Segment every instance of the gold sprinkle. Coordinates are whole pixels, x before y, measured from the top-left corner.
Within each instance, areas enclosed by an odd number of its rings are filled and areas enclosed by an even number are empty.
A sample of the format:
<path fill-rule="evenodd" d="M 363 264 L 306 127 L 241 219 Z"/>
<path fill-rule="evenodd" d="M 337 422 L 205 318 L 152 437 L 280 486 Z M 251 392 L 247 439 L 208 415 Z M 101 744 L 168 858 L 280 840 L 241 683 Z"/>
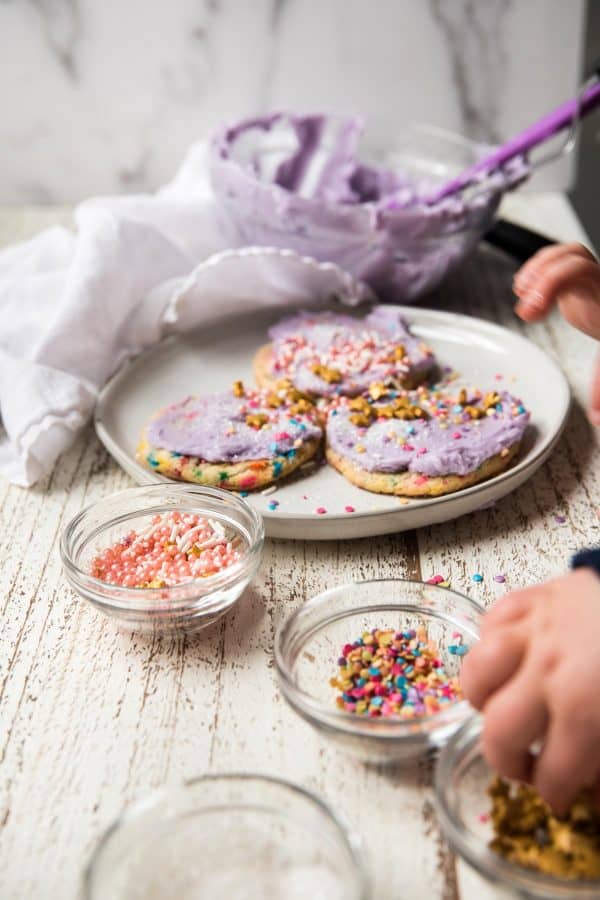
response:
<path fill-rule="evenodd" d="M 272 392 L 267 395 L 266 401 L 267 405 L 271 408 L 277 408 L 281 406 L 284 401 L 284 397 L 279 397 L 277 393 Z"/>
<path fill-rule="evenodd" d="M 357 453 L 361 454 L 366 452 L 366 448 L 362 445 L 358 444 L 354 446 Z"/>
<path fill-rule="evenodd" d="M 501 402 L 500 396 L 495 392 L 490 392 L 485 395 L 483 402 L 484 409 L 488 409 L 493 406 Z"/>
<path fill-rule="evenodd" d="M 289 408 L 292 415 L 305 414 L 311 411 L 314 407 L 312 403 L 308 399 L 301 398 Z"/>
<path fill-rule="evenodd" d="M 267 415 L 263 413 L 256 413 L 247 415 L 245 420 L 247 425 L 258 430 L 265 426 L 269 420 Z"/>
<path fill-rule="evenodd" d="M 371 397 L 375 400 L 377 400 L 384 396 L 389 392 L 385 385 L 381 382 L 375 382 L 370 385 L 369 389 L 369 393 Z"/>
<path fill-rule="evenodd" d="M 393 406 L 389 405 L 384 405 L 376 408 L 375 411 L 377 416 L 384 418 L 394 418 L 394 410 Z"/>
<path fill-rule="evenodd" d="M 393 352 L 395 361 L 400 361 L 405 358 L 406 354 L 406 348 L 402 345 L 398 345 Z"/>
<path fill-rule="evenodd" d="M 318 363 L 316 363 L 311 366 L 311 371 L 316 375 L 324 380 L 328 383 L 339 383 L 342 379 L 342 374 L 339 370 L 322 365 Z"/>
<path fill-rule="evenodd" d="M 245 392 L 242 380 L 235 380 L 233 384 L 232 388 L 234 396 L 239 398 L 245 396 Z"/>
<path fill-rule="evenodd" d="M 371 422 L 370 416 L 364 413 L 355 413 L 349 416 L 351 423 L 359 427 L 368 427 Z"/>
<path fill-rule="evenodd" d="M 163 588 L 167 586 L 165 581 L 157 578 L 152 580 L 144 583 L 141 587 L 148 588 Z"/>
<path fill-rule="evenodd" d="M 473 406 L 469 405 L 465 407 L 465 412 L 473 419 L 478 419 L 484 416 L 484 410 L 478 407 Z"/>
<path fill-rule="evenodd" d="M 458 403 L 464 406 L 467 402 L 467 393 L 465 389 L 463 389 L 465 388 L 461 389 L 458 395 Z"/>
<path fill-rule="evenodd" d="M 366 398 L 362 397 L 354 397 L 349 403 L 349 408 L 354 411 L 369 413 L 371 409 L 371 407 Z"/>

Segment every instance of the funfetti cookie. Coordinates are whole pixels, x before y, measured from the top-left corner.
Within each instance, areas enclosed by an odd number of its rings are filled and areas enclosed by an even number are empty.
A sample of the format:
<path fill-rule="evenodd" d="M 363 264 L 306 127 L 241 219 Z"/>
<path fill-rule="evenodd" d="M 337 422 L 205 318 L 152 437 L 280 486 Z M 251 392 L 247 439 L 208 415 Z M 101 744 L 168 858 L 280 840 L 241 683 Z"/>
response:
<path fill-rule="evenodd" d="M 260 348 L 255 358 L 254 371 L 257 383 L 265 388 L 283 377 L 289 378 L 298 389 L 316 397 L 355 396 L 365 391 L 373 381 L 397 387 L 413 387 L 422 382 L 434 366 L 435 360 L 431 349 L 412 333 L 397 307 L 375 306 L 367 316 L 360 318 L 328 312 L 313 313 L 305 312 L 286 318 L 269 330 L 270 343 Z"/>
<path fill-rule="evenodd" d="M 191 396 L 160 411 L 150 422 L 143 434 L 137 450 L 137 457 L 145 466 L 170 478 L 236 490 L 248 491 L 263 487 L 285 476 L 313 457 L 320 445 L 322 434 L 313 404 L 288 382 L 266 391 L 246 390 L 241 382 L 235 382 L 232 390 L 201 397 Z"/>
<path fill-rule="evenodd" d="M 373 492 L 418 497 L 438 496 L 464 488 L 492 477 L 507 467 L 517 453 L 530 416 L 520 401 L 507 392 L 458 391 L 452 394 L 440 390 L 430 391 L 423 387 L 411 392 L 390 392 L 381 384 L 373 384 L 367 394 L 353 399 L 341 398 L 335 407 L 330 409 L 326 429 L 326 454 L 328 462 L 356 485 Z"/>

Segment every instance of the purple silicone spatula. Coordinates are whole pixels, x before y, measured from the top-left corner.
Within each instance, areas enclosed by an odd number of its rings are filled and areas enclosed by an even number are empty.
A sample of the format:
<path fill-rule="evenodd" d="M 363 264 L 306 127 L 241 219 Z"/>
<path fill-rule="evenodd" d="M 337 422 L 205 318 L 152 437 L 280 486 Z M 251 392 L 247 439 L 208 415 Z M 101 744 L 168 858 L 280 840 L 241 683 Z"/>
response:
<path fill-rule="evenodd" d="M 424 203 L 431 205 L 462 190 L 475 181 L 479 182 L 485 174 L 491 173 L 518 156 L 527 154 L 531 150 L 582 118 L 600 105 L 600 81 L 596 81 L 584 89 L 579 96 L 566 102 L 544 117 L 471 166 L 453 179 L 439 187 L 422 199 Z"/>

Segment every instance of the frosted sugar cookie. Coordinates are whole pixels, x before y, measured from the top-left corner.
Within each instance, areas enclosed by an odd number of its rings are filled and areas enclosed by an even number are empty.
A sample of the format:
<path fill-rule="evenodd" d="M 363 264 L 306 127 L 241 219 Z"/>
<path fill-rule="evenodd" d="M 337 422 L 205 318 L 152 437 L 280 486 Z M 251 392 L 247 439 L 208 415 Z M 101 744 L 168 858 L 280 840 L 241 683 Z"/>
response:
<path fill-rule="evenodd" d="M 270 343 L 260 348 L 255 358 L 254 370 L 257 383 L 264 387 L 283 377 L 290 379 L 297 388 L 314 397 L 357 396 L 376 380 L 395 387 L 413 387 L 423 381 L 436 362 L 431 349 L 411 333 L 400 312 L 395 307 L 375 306 L 367 316 L 360 318 L 328 312 L 313 313 L 305 312 L 286 318 L 269 330 Z"/>
<path fill-rule="evenodd" d="M 287 475 L 314 456 L 321 442 L 322 434 L 313 404 L 288 382 L 282 382 L 271 390 L 247 390 L 239 381 L 234 383 L 232 390 L 201 397 L 191 396 L 158 412 L 144 431 L 137 450 L 137 457 L 145 466 L 170 478 L 231 489 L 248 491 L 263 487 Z"/>
<path fill-rule="evenodd" d="M 437 496 L 459 490 L 494 476 L 507 467 L 517 453 L 530 415 L 518 399 L 506 392 L 487 392 L 462 389 L 456 393 L 422 388 L 408 392 L 388 391 L 383 384 L 373 384 L 367 393 L 354 399 L 342 398 L 330 409 L 326 429 L 326 454 L 328 462 L 355 484 L 372 492 L 418 497 Z"/>

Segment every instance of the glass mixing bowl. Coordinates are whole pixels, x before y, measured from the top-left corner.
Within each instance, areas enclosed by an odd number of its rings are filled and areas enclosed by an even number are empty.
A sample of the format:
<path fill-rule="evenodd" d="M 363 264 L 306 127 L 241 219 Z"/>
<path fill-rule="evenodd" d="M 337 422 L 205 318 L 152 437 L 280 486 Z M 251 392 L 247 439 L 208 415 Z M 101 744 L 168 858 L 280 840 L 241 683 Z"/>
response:
<path fill-rule="evenodd" d="M 247 774 L 207 775 L 161 791 L 126 812 L 103 836 L 84 875 L 84 895 L 87 900 L 165 900 L 308 900 L 368 900 L 368 883 L 359 839 L 321 799 L 302 788 L 271 777 Z"/>
<path fill-rule="evenodd" d="M 589 900 L 600 897 L 600 881 L 586 882 L 563 880 L 531 870 L 508 861 L 487 846 L 492 836 L 492 827 L 487 817 L 490 805 L 487 789 L 495 773 L 490 769 L 481 752 L 481 720 L 478 716 L 472 718 L 457 731 L 440 754 L 435 773 L 435 789 L 437 813 L 447 840 L 453 850 L 484 878 L 503 890 L 507 895 L 542 900 Z"/>
<path fill-rule="evenodd" d="M 197 631 L 213 623 L 226 613 L 237 600 L 254 576 L 261 560 L 264 537 L 264 527 L 260 515 L 242 499 L 225 490 L 195 485 L 164 483 L 131 488 L 111 495 L 92 504 L 76 515 L 66 527 L 61 538 L 61 555 L 67 579 L 76 592 L 103 613 L 111 617 L 127 630 L 157 632 Z M 139 532 L 149 525 L 153 516 L 174 511 L 197 514 L 217 521 L 237 539 L 241 552 L 240 560 L 215 574 L 163 588 L 126 587 L 109 583 L 90 575 L 91 561 L 99 551 L 119 541 L 131 528 Z"/>
<path fill-rule="evenodd" d="M 232 148 L 230 156 L 223 158 L 223 132 L 219 132 L 211 144 L 210 180 L 217 199 L 221 227 L 231 246 L 255 246 L 285 248 L 326 263 L 334 263 L 369 285 L 380 299 L 398 303 L 411 301 L 431 291 L 466 258 L 492 224 L 503 192 L 525 178 L 528 170 L 521 160 L 476 190 L 451 197 L 434 206 L 385 206 L 385 202 L 337 203 L 298 194 L 256 176 L 256 172 L 273 172 L 280 160 L 291 157 L 297 144 L 292 128 L 273 133 L 259 130 L 254 145 L 250 140 Z M 361 160 L 403 174 L 421 197 L 478 160 L 490 147 L 431 126 L 413 125 L 386 147 L 370 146 L 367 128 Z M 316 154 L 325 157 L 333 150 L 326 133 Z M 328 122 L 341 120 L 333 115 Z"/>
<path fill-rule="evenodd" d="M 337 662 L 342 647 L 373 628 L 402 630 L 426 626 L 429 637 L 436 642 L 447 674 L 458 676 L 462 657 L 451 653 L 448 648 L 457 642 L 454 634 L 459 631 L 466 645 L 478 640 L 479 625 L 483 610 L 477 603 L 451 590 L 419 582 L 389 579 L 348 583 L 329 590 L 301 605 L 279 628 L 275 636 L 274 656 L 281 689 L 292 708 L 325 737 L 347 752 L 370 764 L 395 765 L 414 760 L 430 749 L 442 745 L 472 711 L 466 701 L 452 702 L 440 711 L 412 719 L 359 716 L 339 709 L 335 702 L 336 691 L 328 680 L 337 674 Z"/>

